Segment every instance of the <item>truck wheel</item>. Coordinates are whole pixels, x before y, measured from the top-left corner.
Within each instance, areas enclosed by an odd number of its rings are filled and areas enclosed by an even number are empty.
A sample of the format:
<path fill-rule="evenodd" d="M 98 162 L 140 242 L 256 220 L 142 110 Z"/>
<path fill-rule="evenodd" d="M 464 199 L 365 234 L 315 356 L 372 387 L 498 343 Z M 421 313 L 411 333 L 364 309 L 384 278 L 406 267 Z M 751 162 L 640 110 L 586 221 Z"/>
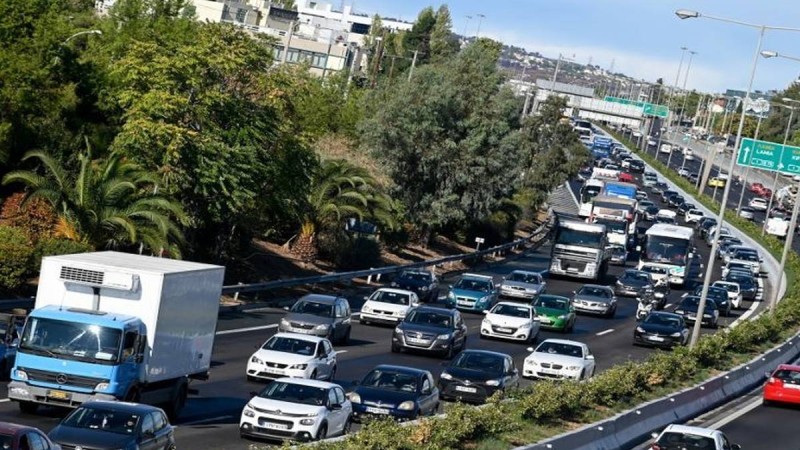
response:
<path fill-rule="evenodd" d="M 177 395 L 173 399 L 171 403 L 167 406 L 166 410 L 169 420 L 173 422 L 177 420 L 186 402 L 188 394 L 188 388 L 184 382 L 177 390 Z"/>
<path fill-rule="evenodd" d="M 38 411 L 39 404 L 32 402 L 19 402 L 19 409 L 22 413 L 29 414 L 34 414 Z"/>

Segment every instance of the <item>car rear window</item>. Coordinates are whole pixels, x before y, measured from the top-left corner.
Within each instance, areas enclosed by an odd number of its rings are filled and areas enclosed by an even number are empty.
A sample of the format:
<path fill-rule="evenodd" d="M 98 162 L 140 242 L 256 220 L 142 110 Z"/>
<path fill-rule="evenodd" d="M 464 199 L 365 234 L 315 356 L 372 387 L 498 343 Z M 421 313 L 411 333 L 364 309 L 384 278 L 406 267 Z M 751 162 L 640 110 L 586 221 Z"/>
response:
<path fill-rule="evenodd" d="M 666 432 L 658 439 L 657 443 L 665 449 L 698 450 L 714 450 L 716 447 L 714 440 L 709 437 L 673 432 Z"/>

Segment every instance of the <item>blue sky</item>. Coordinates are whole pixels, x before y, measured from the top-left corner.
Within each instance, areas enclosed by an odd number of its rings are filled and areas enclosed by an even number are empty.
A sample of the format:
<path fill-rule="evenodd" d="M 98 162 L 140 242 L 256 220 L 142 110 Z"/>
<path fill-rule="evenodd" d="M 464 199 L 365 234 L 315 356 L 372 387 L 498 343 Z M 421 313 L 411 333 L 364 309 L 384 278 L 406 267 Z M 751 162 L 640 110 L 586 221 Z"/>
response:
<path fill-rule="evenodd" d="M 475 35 L 478 24 L 477 13 L 485 14 L 479 34 L 553 57 L 562 53 L 584 64 L 592 57 L 592 63 L 608 69 L 614 58 L 614 69 L 634 77 L 651 81 L 662 76 L 667 84 L 674 84 L 683 45 L 696 51 L 686 87 L 711 92 L 721 92 L 728 88 L 745 90 L 758 38 L 758 30 L 707 19 L 680 20 L 673 14 L 676 9 L 693 9 L 705 14 L 772 26 L 800 27 L 800 0 L 496 0 L 492 1 L 452 0 L 448 4 L 451 10 L 455 32 Z M 783 89 L 800 74 L 800 62 L 776 58 L 767 60 L 760 57 L 754 85 L 756 89 Z M 439 3 L 420 0 L 346 0 L 358 11 L 411 20 L 426 6 L 438 7 Z M 763 48 L 787 55 L 800 57 L 800 32 L 766 31 Z M 678 83 L 683 84 L 688 58 L 688 54 Z"/>

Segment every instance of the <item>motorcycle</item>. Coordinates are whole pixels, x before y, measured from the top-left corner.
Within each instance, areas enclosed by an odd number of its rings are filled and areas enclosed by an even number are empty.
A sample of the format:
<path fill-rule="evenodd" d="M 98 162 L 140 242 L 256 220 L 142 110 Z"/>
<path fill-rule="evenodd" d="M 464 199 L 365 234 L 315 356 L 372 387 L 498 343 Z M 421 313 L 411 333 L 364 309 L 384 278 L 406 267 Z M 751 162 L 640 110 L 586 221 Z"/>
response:
<path fill-rule="evenodd" d="M 657 300 L 652 289 L 645 289 L 637 298 L 637 306 L 636 317 L 637 321 L 643 320 L 656 306 Z"/>

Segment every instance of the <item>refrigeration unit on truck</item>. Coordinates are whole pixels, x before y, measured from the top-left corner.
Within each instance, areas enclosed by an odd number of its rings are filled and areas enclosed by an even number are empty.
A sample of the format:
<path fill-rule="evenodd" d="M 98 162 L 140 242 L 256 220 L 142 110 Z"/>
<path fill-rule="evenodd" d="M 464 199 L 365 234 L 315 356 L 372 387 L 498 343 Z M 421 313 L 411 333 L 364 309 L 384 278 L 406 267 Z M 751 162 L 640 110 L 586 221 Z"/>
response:
<path fill-rule="evenodd" d="M 557 225 L 551 253 L 550 274 L 563 275 L 578 278 L 598 280 L 604 276 L 608 269 L 608 262 L 610 255 L 606 250 L 608 243 L 605 225 L 593 224 L 572 220 L 559 220 Z"/>
<path fill-rule="evenodd" d="M 694 237 L 694 228 L 661 223 L 656 223 L 649 228 L 645 234 L 645 239 L 640 258 L 639 269 L 644 265 L 658 266 L 666 268 L 669 273 L 669 282 L 674 285 L 683 285 L 689 276 L 689 270 L 695 250 L 693 243 Z"/>
<path fill-rule="evenodd" d="M 71 408 L 90 400 L 121 400 L 160 405 L 173 417 L 177 417 L 186 401 L 189 380 L 208 378 L 225 267 L 182 261 L 107 251 L 43 258 L 34 310 L 29 315 L 19 344 L 8 390 L 9 398 L 18 403 L 21 411 L 33 414 L 40 404 Z"/>
<path fill-rule="evenodd" d="M 635 236 L 637 223 L 636 218 L 637 201 L 625 198 L 604 196 L 600 195 L 594 198 L 589 223 L 597 223 L 605 225 L 607 233 L 609 244 L 621 245 L 627 248 L 631 247 L 633 236 Z"/>

